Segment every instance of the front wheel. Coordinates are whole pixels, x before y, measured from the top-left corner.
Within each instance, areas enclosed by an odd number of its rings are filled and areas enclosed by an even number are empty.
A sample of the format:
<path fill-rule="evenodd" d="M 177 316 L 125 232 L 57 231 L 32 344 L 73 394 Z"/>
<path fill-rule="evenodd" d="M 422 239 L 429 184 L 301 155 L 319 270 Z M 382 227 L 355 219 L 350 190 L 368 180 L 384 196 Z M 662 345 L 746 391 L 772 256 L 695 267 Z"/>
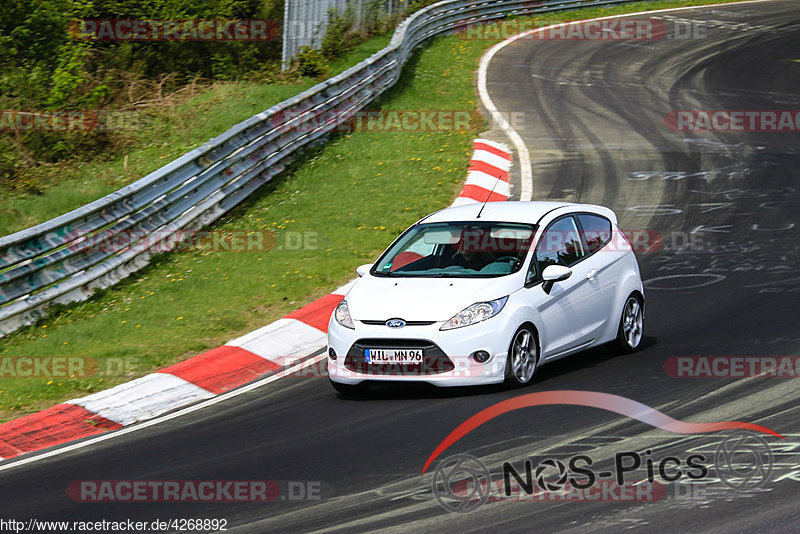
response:
<path fill-rule="evenodd" d="M 522 326 L 515 334 L 510 345 L 506 366 L 505 379 L 506 384 L 512 387 L 521 387 L 531 382 L 535 373 L 538 362 L 538 343 L 535 334 L 531 328 L 527 326 Z"/>
<path fill-rule="evenodd" d="M 639 349 L 643 335 L 643 303 L 640 297 L 634 294 L 631 294 L 624 305 L 619 325 L 617 338 L 615 341 L 615 345 L 618 350 L 624 353 L 633 353 Z"/>

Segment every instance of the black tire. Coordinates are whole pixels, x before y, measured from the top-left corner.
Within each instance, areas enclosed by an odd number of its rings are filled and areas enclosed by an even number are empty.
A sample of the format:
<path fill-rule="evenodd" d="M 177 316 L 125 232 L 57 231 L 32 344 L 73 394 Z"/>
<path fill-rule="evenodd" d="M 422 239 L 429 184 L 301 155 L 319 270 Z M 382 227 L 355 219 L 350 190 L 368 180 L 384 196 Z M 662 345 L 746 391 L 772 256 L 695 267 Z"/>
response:
<path fill-rule="evenodd" d="M 613 344 L 614 348 L 619 352 L 626 354 L 634 353 L 640 349 L 643 337 L 644 317 L 644 302 L 640 295 L 633 293 L 627 297 L 620 316 L 617 337 Z"/>
<path fill-rule="evenodd" d="M 346 384 L 330 381 L 333 388 L 339 393 L 344 396 L 351 397 L 357 397 L 364 394 L 368 389 L 368 385 L 365 381 L 358 384 Z"/>
<path fill-rule="evenodd" d="M 525 325 L 519 328 L 515 333 L 510 343 L 505 370 L 505 383 L 507 387 L 514 388 L 523 387 L 533 382 L 539 361 L 539 345 L 538 338 L 534 329 L 529 326 Z M 519 353 L 523 345 L 527 347 L 525 351 L 527 354 L 527 370 L 521 361 L 515 364 L 516 361 L 515 350 Z"/>

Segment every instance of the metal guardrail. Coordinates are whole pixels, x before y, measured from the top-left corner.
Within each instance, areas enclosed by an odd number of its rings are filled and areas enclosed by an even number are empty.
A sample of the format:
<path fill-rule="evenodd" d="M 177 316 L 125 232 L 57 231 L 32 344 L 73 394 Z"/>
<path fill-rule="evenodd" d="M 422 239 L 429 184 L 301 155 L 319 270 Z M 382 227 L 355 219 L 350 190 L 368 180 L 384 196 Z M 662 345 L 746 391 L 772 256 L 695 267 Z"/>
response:
<path fill-rule="evenodd" d="M 285 168 L 294 154 L 330 133 L 338 121 L 357 112 L 395 83 L 412 51 L 430 37 L 464 25 L 516 15 L 571 9 L 578 7 L 625 3 L 633 0 L 444 0 L 411 15 L 397 27 L 388 46 L 354 67 L 244 121 L 143 178 L 85 206 L 38 225 L 0 238 L 0 337 L 39 319 L 51 304 L 86 300 L 95 289 L 108 287 L 147 265 L 152 254 L 175 247 L 178 231 L 198 229 L 213 222 Z M 312 114 L 318 117 L 327 111 L 334 119 L 311 130 L 296 127 Z M 91 244 L 105 243 L 99 248 Z"/>

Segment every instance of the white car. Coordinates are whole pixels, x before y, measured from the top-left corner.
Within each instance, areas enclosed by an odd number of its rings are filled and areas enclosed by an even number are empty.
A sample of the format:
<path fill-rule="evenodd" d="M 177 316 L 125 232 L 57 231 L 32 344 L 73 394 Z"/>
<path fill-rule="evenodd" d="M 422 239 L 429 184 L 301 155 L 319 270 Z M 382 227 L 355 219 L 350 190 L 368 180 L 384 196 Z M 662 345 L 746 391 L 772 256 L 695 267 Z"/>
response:
<path fill-rule="evenodd" d="M 358 267 L 359 278 L 332 314 L 328 331 L 328 374 L 333 386 L 344 395 L 362 392 L 371 381 L 419 381 L 441 386 L 458 386 L 506 382 L 513 387 L 530 383 L 538 366 L 591 347 L 613 341 L 623 353 L 638 350 L 643 333 L 644 293 L 638 264 L 629 242 L 618 227 L 614 212 L 602 206 L 556 202 L 496 202 L 447 208 L 422 219 L 400 235 L 375 263 Z"/>

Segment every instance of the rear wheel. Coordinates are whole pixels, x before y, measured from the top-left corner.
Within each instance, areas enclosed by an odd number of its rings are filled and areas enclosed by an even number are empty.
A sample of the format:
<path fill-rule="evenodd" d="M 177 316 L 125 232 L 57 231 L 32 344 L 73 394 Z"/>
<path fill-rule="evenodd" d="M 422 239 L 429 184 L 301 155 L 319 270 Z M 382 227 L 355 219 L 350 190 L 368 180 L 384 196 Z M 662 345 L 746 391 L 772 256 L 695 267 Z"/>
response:
<path fill-rule="evenodd" d="M 615 342 L 616 348 L 624 353 L 633 353 L 639 349 L 643 335 L 643 302 L 639 296 L 635 294 L 631 294 L 627 299 L 622 312 L 619 325 L 617 338 Z"/>
<path fill-rule="evenodd" d="M 345 396 L 351 397 L 355 397 L 364 394 L 368 389 L 368 385 L 365 381 L 358 384 L 346 384 L 330 381 L 331 385 L 336 391 Z"/>
<path fill-rule="evenodd" d="M 517 331 L 512 339 L 509 349 L 506 366 L 506 375 L 505 380 L 506 384 L 512 387 L 520 387 L 530 383 L 535 373 L 539 358 L 538 349 L 538 342 L 535 334 L 531 327 L 527 326 L 522 326 Z"/>

